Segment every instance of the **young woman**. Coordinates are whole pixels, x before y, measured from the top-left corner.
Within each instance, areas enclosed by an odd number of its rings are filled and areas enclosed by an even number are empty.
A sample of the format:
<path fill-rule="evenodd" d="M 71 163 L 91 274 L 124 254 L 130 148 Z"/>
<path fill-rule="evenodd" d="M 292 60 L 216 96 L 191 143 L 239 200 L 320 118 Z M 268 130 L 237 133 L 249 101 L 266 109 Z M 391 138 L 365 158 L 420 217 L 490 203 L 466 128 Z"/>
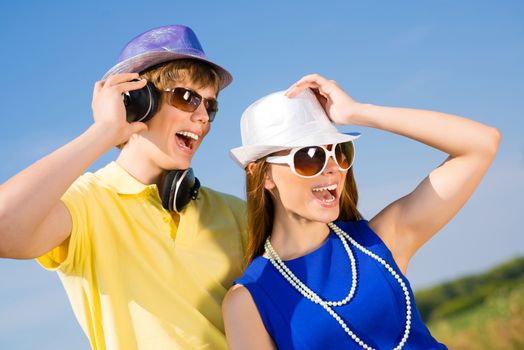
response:
<path fill-rule="evenodd" d="M 416 309 L 412 292 L 405 275 L 411 256 L 458 212 L 476 188 L 496 155 L 500 138 L 498 130 L 468 119 L 436 112 L 369 105 L 356 102 L 334 82 L 317 75 L 310 75 L 301 79 L 285 93 L 271 94 L 254 103 L 245 111 L 241 122 L 243 146 L 230 151 L 233 157 L 247 172 L 248 233 L 248 268 L 226 296 L 223 306 L 226 333 L 230 349 L 446 349 L 432 337 Z M 372 127 L 409 137 L 449 154 L 448 158 L 428 175 L 412 192 L 390 204 L 369 221 L 363 220 L 357 209 L 358 196 L 351 166 L 354 154 L 353 140 L 358 136 L 339 133 L 330 122 Z"/>

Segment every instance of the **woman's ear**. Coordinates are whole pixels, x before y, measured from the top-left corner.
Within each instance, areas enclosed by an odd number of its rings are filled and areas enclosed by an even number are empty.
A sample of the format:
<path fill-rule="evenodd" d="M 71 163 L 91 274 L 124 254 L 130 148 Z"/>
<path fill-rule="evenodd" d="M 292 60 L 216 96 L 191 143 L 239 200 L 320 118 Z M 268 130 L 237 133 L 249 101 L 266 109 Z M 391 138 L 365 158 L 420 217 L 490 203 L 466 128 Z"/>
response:
<path fill-rule="evenodd" d="M 253 176 L 255 172 L 256 163 L 254 162 L 252 162 L 248 164 L 245 170 L 248 175 Z"/>
<path fill-rule="evenodd" d="M 264 188 L 269 191 L 273 190 L 275 187 L 276 189 L 276 185 L 272 179 L 272 177 L 270 171 L 271 167 L 268 167 L 264 175 Z"/>
<path fill-rule="evenodd" d="M 276 186 L 272 179 L 270 172 L 271 167 L 266 167 L 266 171 L 265 172 L 263 182 L 264 180 L 264 188 L 269 191 L 275 188 Z M 257 163 L 253 162 L 252 162 L 247 165 L 247 166 L 245 170 L 248 175 L 251 176 L 255 176 L 257 171 Z"/>

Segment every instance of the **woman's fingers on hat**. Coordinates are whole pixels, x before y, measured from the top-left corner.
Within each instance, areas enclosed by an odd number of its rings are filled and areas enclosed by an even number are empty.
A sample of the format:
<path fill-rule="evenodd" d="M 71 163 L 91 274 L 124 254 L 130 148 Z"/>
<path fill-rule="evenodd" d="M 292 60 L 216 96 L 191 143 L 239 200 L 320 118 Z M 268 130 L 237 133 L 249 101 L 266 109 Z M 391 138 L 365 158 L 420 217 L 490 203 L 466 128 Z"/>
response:
<path fill-rule="evenodd" d="M 297 81 L 294 85 L 295 86 L 300 87 L 304 85 L 308 86 L 312 84 L 316 85 L 320 85 L 324 84 L 328 82 L 328 80 L 322 76 L 318 74 L 310 74 L 303 77 Z"/>
<path fill-rule="evenodd" d="M 312 88 L 311 90 L 315 95 L 317 99 L 326 110 L 326 105 L 328 102 L 329 101 L 327 96 L 323 95 L 318 88 Z"/>
<path fill-rule="evenodd" d="M 313 89 L 317 89 L 317 90 L 321 87 L 316 83 L 303 83 L 299 85 L 295 84 L 293 85 L 289 88 L 288 89 L 285 94 L 287 97 L 292 98 L 296 96 L 302 92 L 304 90 L 308 88 Z"/>
<path fill-rule="evenodd" d="M 313 89 L 317 89 L 317 91 L 320 87 L 318 84 L 314 83 L 302 83 L 304 84 L 296 85 L 292 86 L 285 94 L 289 97 L 294 97 L 299 94 L 304 90 L 308 88 Z"/>
<path fill-rule="evenodd" d="M 329 86 L 331 81 L 318 74 L 311 74 L 305 76 L 298 81 L 294 84 L 285 92 L 288 97 L 294 97 L 306 88 L 317 89 L 321 92 L 322 95 L 326 95 L 329 94 Z"/>
<path fill-rule="evenodd" d="M 320 85 L 321 85 L 326 83 L 330 81 L 320 75 L 315 73 L 316 74 L 310 74 L 303 77 L 296 83 L 298 85 L 308 83 L 316 83 Z"/>

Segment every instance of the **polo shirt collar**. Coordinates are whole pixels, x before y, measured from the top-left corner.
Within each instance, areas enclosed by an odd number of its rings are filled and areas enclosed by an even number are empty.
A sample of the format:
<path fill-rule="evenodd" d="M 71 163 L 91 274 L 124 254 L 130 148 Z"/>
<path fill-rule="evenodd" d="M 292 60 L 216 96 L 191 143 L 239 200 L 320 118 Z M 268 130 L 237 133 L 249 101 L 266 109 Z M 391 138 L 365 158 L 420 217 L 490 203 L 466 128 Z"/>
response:
<path fill-rule="evenodd" d="M 117 193 L 122 194 L 137 194 L 149 189 L 157 188 L 155 184 L 149 185 L 144 184 L 139 181 L 135 178 L 119 165 L 113 161 L 101 169 L 96 172 L 96 176 L 103 182 L 115 189 Z"/>

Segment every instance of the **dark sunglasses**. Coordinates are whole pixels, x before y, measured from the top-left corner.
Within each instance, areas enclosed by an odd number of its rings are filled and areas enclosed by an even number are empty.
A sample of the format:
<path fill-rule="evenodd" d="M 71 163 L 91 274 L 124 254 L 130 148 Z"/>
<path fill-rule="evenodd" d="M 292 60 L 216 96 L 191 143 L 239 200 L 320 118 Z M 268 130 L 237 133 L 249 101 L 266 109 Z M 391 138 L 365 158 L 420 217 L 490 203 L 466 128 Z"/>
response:
<path fill-rule="evenodd" d="M 177 87 L 172 89 L 165 89 L 164 92 L 170 92 L 167 102 L 171 105 L 183 111 L 188 112 L 194 112 L 200 105 L 203 101 L 203 103 L 209 118 L 209 122 L 212 122 L 215 118 L 216 114 L 218 110 L 218 101 L 213 98 L 204 98 L 199 94 L 193 90 L 186 88 L 181 87 Z"/>
<path fill-rule="evenodd" d="M 267 163 L 288 164 L 295 175 L 304 178 L 310 178 L 318 176 L 323 172 L 327 165 L 329 158 L 333 157 L 340 171 L 347 171 L 351 166 L 354 159 L 355 149 L 352 141 L 328 146 L 328 148 L 321 146 L 317 146 L 299 147 L 291 149 L 289 154 L 281 156 L 271 156 L 266 159 Z"/>

